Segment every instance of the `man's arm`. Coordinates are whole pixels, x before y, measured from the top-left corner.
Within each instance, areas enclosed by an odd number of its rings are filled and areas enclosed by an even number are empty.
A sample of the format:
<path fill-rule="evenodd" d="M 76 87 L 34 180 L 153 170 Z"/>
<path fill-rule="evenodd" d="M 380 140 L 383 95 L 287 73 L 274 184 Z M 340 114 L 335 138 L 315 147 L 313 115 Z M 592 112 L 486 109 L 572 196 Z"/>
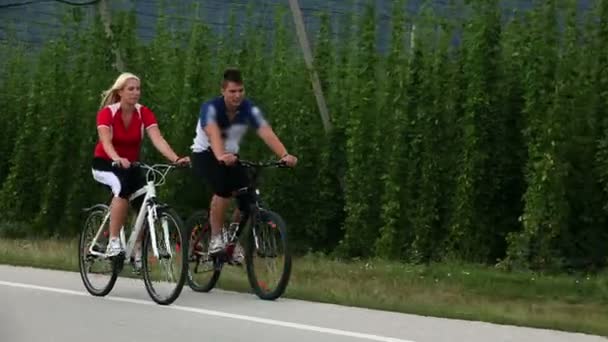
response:
<path fill-rule="evenodd" d="M 280 140 L 276 135 L 270 126 L 266 125 L 260 127 L 257 131 L 257 133 L 259 136 L 272 151 L 280 158 L 284 158 L 288 153 L 286 149 Z"/>
<path fill-rule="evenodd" d="M 236 156 L 231 153 L 227 153 L 224 148 L 224 144 L 221 136 L 221 132 L 219 126 L 215 122 L 211 122 L 206 125 L 203 129 L 209 138 L 211 146 L 212 151 L 217 160 L 221 163 L 228 165 L 233 165 L 237 160 Z"/>
<path fill-rule="evenodd" d="M 256 128 L 259 136 L 265 143 L 280 159 L 285 164 L 290 167 L 294 167 L 297 163 L 297 158 L 287 152 L 287 150 L 265 119 L 261 111 L 257 106 L 253 106 L 251 111 L 252 117 L 252 126 Z"/>
<path fill-rule="evenodd" d="M 228 165 L 232 165 L 236 160 L 236 156 L 225 152 L 223 141 L 220 128 L 216 121 L 216 108 L 211 104 L 204 104 L 201 109 L 200 113 L 199 122 L 208 138 L 211 146 L 211 150 L 216 159 L 221 163 Z"/>
<path fill-rule="evenodd" d="M 223 144 L 219 127 L 215 122 L 209 122 L 203 129 L 209 138 L 212 150 L 217 160 L 221 159 L 220 158 L 225 152 Z"/>

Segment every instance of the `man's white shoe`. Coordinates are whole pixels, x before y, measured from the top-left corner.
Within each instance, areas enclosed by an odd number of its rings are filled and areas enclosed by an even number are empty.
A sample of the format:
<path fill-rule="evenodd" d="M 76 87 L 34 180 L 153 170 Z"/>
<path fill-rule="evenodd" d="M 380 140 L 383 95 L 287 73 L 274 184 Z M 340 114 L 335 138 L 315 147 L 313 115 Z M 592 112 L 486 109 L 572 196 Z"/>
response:
<path fill-rule="evenodd" d="M 232 263 L 238 265 L 242 265 L 245 258 L 244 254 L 244 250 L 240 243 L 237 241 L 234 247 L 232 258 Z"/>
<path fill-rule="evenodd" d="M 143 266 L 142 265 L 142 243 L 138 242 L 135 247 L 134 250 L 132 261 L 132 265 L 135 272 L 137 273 L 141 272 Z"/>
<path fill-rule="evenodd" d="M 211 255 L 216 254 L 224 250 L 225 246 L 225 244 L 221 234 L 219 234 L 215 236 L 212 236 L 209 246 L 209 254 Z"/>

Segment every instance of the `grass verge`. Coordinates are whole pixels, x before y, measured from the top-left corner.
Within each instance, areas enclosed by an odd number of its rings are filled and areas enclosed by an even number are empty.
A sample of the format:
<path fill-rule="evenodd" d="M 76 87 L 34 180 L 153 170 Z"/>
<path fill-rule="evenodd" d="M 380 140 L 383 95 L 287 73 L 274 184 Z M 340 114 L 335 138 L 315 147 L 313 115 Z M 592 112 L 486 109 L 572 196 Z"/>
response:
<path fill-rule="evenodd" d="M 552 329 L 608 336 L 608 272 L 592 275 L 542 275 L 529 272 L 506 272 L 484 266 L 465 264 L 448 264 L 414 265 L 376 260 L 343 262 L 316 255 L 295 258 L 291 279 L 285 297 L 322 302 L 423 315 Z M 0 240 L 0 264 L 6 264 L 74 271 L 78 271 L 77 241 L 39 240 Z M 249 291 L 245 270 L 231 267 L 222 274 L 218 287 L 229 290 Z"/>

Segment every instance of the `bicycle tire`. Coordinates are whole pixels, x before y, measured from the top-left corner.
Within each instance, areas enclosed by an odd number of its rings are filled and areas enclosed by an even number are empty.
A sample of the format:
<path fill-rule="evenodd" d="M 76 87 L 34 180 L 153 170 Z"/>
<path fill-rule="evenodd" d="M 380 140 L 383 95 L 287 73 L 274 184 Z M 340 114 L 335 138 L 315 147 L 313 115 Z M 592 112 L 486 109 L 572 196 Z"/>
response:
<path fill-rule="evenodd" d="M 96 225 L 90 226 L 96 218 L 100 218 L 102 221 L 110 208 L 104 204 L 97 204 L 89 209 L 89 213 L 86 219 L 80 234 L 78 250 L 79 258 L 79 272 L 84 285 L 89 293 L 95 296 L 105 296 L 112 290 L 122 267 L 120 260 L 124 260 L 124 258 L 120 258 L 120 256 L 112 258 L 111 262 L 112 268 L 107 284 L 99 288 L 95 287 L 89 276 L 85 262 L 88 256 L 86 251 L 88 251 L 89 247 L 86 240 L 89 232 L 89 228 L 93 229 L 93 234 L 96 234 L 100 226 Z M 109 227 L 109 222 L 107 224 Z"/>
<path fill-rule="evenodd" d="M 287 231 L 285 222 L 278 213 L 267 210 L 260 210 L 255 219 L 250 219 L 248 224 L 249 231 L 246 252 L 246 266 L 248 278 L 251 287 L 254 292 L 260 299 L 267 300 L 274 300 L 280 297 L 285 291 L 289 282 L 292 265 L 291 255 L 288 246 Z M 252 224 L 260 225 L 264 223 L 273 224 L 273 228 L 276 228 L 281 237 L 280 242 L 283 248 L 284 254 L 284 260 L 282 272 L 276 288 L 270 291 L 266 290 L 255 271 L 255 257 L 254 252 L 261 253 L 256 250 L 253 228 Z"/>
<path fill-rule="evenodd" d="M 208 249 L 208 241 L 203 241 L 201 244 L 201 255 L 195 255 L 197 244 L 208 234 L 209 238 L 211 233 L 208 218 L 208 214 L 206 210 L 198 210 L 191 215 L 186 221 L 185 227 L 187 232 L 186 236 L 188 237 L 189 241 L 188 272 L 187 281 L 190 288 L 196 292 L 209 292 L 214 288 L 221 274 L 221 267 L 216 267 L 216 263 L 213 259 L 206 261 L 211 263 L 212 273 L 207 281 L 199 282 L 194 279 L 194 274 L 198 274 L 198 268 L 201 263 L 200 261 L 205 255 L 204 249 L 206 245 Z M 206 257 L 209 258 L 207 253 Z"/>
<path fill-rule="evenodd" d="M 146 289 L 151 298 L 157 303 L 161 305 L 168 305 L 174 302 L 180 295 L 186 280 L 187 266 L 187 243 L 185 243 L 183 224 L 178 214 L 171 208 L 165 206 L 157 208 L 158 218 L 166 217 L 173 221 L 179 233 L 179 243 L 175 249 L 174 255 L 181 255 L 180 274 L 174 288 L 168 296 L 164 297 L 158 294 L 155 288 L 150 270 L 150 259 L 148 254 L 151 241 L 148 224 L 144 225 L 146 229 L 142 243 L 142 254 L 143 278 Z M 157 246 L 162 237 L 157 235 Z"/>

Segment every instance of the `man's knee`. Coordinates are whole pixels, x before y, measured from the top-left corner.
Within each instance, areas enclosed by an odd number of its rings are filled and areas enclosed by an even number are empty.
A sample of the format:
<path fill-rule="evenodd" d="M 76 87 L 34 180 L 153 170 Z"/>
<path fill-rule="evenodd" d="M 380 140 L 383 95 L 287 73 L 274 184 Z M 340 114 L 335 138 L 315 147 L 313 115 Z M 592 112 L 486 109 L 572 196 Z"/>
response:
<path fill-rule="evenodd" d="M 216 189 L 214 192 L 215 197 L 218 197 L 222 199 L 228 199 L 232 198 L 233 195 L 232 192 L 224 189 Z"/>

